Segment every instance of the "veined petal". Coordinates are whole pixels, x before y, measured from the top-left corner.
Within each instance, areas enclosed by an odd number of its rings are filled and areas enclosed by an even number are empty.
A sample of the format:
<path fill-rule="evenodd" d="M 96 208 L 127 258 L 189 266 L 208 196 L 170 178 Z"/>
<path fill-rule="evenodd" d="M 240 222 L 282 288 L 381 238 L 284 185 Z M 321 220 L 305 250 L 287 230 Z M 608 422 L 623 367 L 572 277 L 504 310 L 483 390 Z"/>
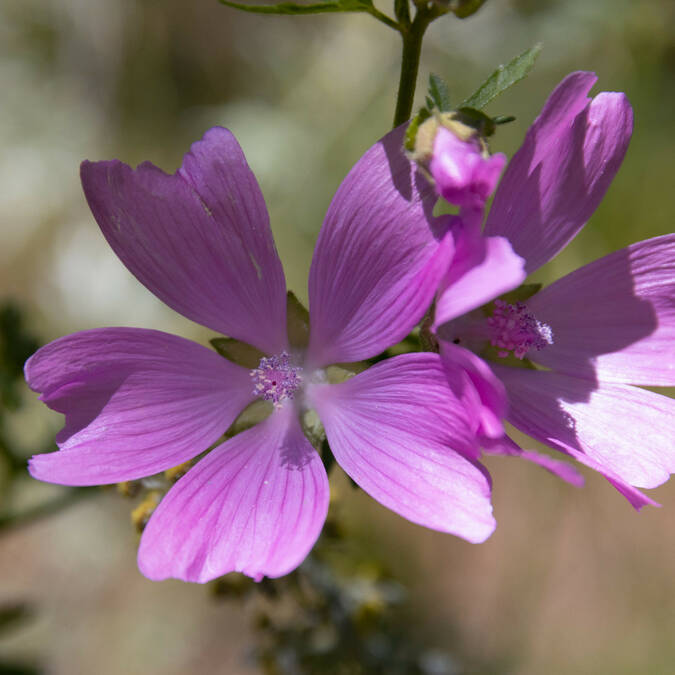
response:
<path fill-rule="evenodd" d="M 494 438 L 501 437 L 504 432 L 502 421 L 506 413 L 506 396 L 504 386 L 494 374 L 486 362 L 469 350 L 441 339 L 439 341 L 440 353 L 449 385 L 454 393 L 469 410 L 469 419 L 476 434 Z"/>
<path fill-rule="evenodd" d="M 516 253 L 525 259 L 527 272 L 531 273 L 556 255 L 580 230 L 598 206 L 623 160 L 632 132 L 633 118 L 631 106 L 624 94 L 602 92 L 591 101 L 587 95 L 597 78 L 593 73 L 576 72 L 567 76 L 551 94 L 540 115 L 528 131 L 523 145 L 510 162 L 499 186 L 485 228 L 486 235 L 500 235 L 509 239 Z"/>
<path fill-rule="evenodd" d="M 593 463 L 585 462 L 603 473 L 628 485 L 643 488 L 654 488 L 666 481 L 675 469 L 675 400 L 633 386 L 601 382 L 597 384 L 549 371 L 535 371 L 497 366 L 493 369 L 506 385 L 509 402 L 508 420 L 523 432 L 582 461 L 583 455 L 591 459 Z"/>
<path fill-rule="evenodd" d="M 482 442 L 483 448 L 486 454 L 517 457 L 531 462 L 540 466 L 559 478 L 576 487 L 584 486 L 584 478 L 575 467 L 567 463 L 532 450 L 525 450 L 521 448 L 509 437 L 505 435 L 500 438 L 485 438 Z"/>
<path fill-rule="evenodd" d="M 450 236 L 440 239 L 435 236 L 436 220 L 431 213 L 437 197 L 433 189 L 402 152 L 404 128 L 400 126 L 371 147 L 350 171 L 333 198 L 318 239 L 310 271 L 309 287 L 311 324 L 309 358 L 315 365 L 362 360 L 377 354 L 406 336 L 431 304 L 437 285 L 452 255 L 452 244 Z"/>
<path fill-rule="evenodd" d="M 291 571 L 302 562 L 318 538 L 327 514 L 329 495 L 327 475 L 319 456 L 303 435 L 292 406 L 287 406 L 256 426 L 237 435 L 212 451 L 175 484 L 159 505 L 146 527 L 141 540 L 138 557 L 139 566 L 144 575 L 153 580 L 173 578 L 202 583 L 237 570 L 259 581 L 263 576 L 278 577 Z"/>
<path fill-rule="evenodd" d="M 506 292 L 519 286 L 526 277 L 523 259 L 515 254 L 508 240 L 502 237 L 485 237 L 472 227 L 460 226 L 451 229 L 455 240 L 455 254 L 439 287 L 433 324 L 436 329 L 445 323 L 480 306 Z"/>
<path fill-rule="evenodd" d="M 490 481 L 485 469 L 470 458 L 476 454 L 476 439 L 472 429 L 470 414 L 450 390 L 440 358 L 432 353 L 404 354 L 379 363 L 343 383 L 332 385 L 311 385 L 308 389 L 308 401 L 317 411 L 325 428 L 329 444 L 338 463 L 368 494 L 388 508 L 411 521 L 438 530 L 455 534 L 475 543 L 484 541 L 495 528 L 490 501 Z"/>
<path fill-rule="evenodd" d="M 105 237 L 117 255 L 138 280 L 168 305 L 185 316 L 214 330 L 251 344 L 268 353 L 278 353 L 287 347 L 286 326 L 286 294 L 283 270 L 274 245 L 265 204 L 258 185 L 234 136 L 224 128 L 214 128 L 207 132 L 202 140 L 194 144 L 177 174 L 169 175 L 147 162 L 134 169 L 116 160 L 81 164 L 82 185 L 90 207 Z"/>
<path fill-rule="evenodd" d="M 49 407 L 65 415 L 65 426 L 56 438 L 60 451 L 34 456 L 30 461 L 30 473 L 38 480 L 68 485 L 95 485 L 130 480 L 150 475 L 188 461 L 218 440 L 245 406 L 253 400 L 251 380 L 247 370 L 228 361 L 194 342 L 158 331 L 130 328 L 103 328 L 78 333 L 58 339 L 39 350 L 26 362 L 25 373 L 30 388 L 41 393 L 41 400 Z"/>
<path fill-rule="evenodd" d="M 579 377 L 637 384 L 669 386 L 675 384 L 675 235 L 666 235 L 634 244 L 574 271 L 533 296 L 527 303 L 536 318 L 551 326 L 554 338 L 553 344 L 531 355 L 532 360 L 556 371 Z"/>

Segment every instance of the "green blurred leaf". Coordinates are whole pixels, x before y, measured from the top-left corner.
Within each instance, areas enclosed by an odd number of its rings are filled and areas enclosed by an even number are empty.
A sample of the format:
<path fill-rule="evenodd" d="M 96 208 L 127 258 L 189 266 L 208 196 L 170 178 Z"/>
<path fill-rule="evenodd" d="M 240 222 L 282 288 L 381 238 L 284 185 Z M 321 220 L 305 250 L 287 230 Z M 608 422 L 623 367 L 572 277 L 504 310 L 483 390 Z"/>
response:
<path fill-rule="evenodd" d="M 406 130 L 404 142 L 404 148 L 410 152 L 414 152 L 417 134 L 420 125 L 425 121 L 431 117 L 431 112 L 426 108 L 421 108 L 415 116 L 411 120 Z"/>
<path fill-rule="evenodd" d="M 251 369 L 258 367 L 260 360 L 264 355 L 260 350 L 246 343 L 231 338 L 221 337 L 217 337 L 210 340 L 210 343 L 219 354 L 230 361 Z"/>
<path fill-rule="evenodd" d="M 515 58 L 505 65 L 500 65 L 474 93 L 462 103 L 461 107 L 480 109 L 497 96 L 524 78 L 532 68 L 538 55 L 542 49 L 542 45 L 538 43 Z"/>
<path fill-rule="evenodd" d="M 316 3 L 304 4 L 289 2 L 262 5 L 233 2 L 229 0 L 218 0 L 222 4 L 237 9 L 248 12 L 265 14 L 288 15 L 317 14 L 322 13 L 349 12 L 370 11 L 373 6 L 372 0 L 328 0 Z"/>
<path fill-rule="evenodd" d="M 429 82 L 428 95 L 426 99 L 428 109 L 436 108 L 441 112 L 446 112 L 451 110 L 450 99 L 447 85 L 441 77 L 432 73 L 429 77 Z"/>
<path fill-rule="evenodd" d="M 484 4 L 486 0 L 459 0 L 451 9 L 458 18 L 466 18 L 476 12 Z"/>

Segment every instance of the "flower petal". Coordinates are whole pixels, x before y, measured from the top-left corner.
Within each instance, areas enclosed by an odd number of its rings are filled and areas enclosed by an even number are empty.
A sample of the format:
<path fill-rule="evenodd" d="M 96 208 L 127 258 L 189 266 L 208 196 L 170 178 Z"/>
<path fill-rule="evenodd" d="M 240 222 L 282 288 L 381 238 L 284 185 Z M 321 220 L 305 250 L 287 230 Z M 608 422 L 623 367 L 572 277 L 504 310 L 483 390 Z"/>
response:
<path fill-rule="evenodd" d="M 526 276 L 523 259 L 515 254 L 508 240 L 502 237 L 485 237 L 472 227 L 455 226 L 451 230 L 455 239 L 455 254 L 439 287 L 434 320 L 435 329 L 447 322 L 480 306 L 506 292 L 520 285 Z"/>
<path fill-rule="evenodd" d="M 501 437 L 504 432 L 502 421 L 506 413 L 506 396 L 503 384 L 494 374 L 486 362 L 469 350 L 444 340 L 439 340 L 440 355 L 444 366 L 449 385 L 454 393 L 469 411 L 469 419 L 476 434 L 494 438 Z"/>
<path fill-rule="evenodd" d="M 42 393 L 41 399 L 49 407 L 67 416 L 65 426 L 56 438 L 60 451 L 34 456 L 30 461 L 30 473 L 38 480 L 68 485 L 96 485 L 135 479 L 153 474 L 189 460 L 218 440 L 239 413 L 253 399 L 251 379 L 247 370 L 228 361 L 194 342 L 158 331 L 130 328 L 105 328 L 81 332 L 57 340 L 40 349 L 26 362 L 25 375 L 31 388 Z"/>
<path fill-rule="evenodd" d="M 675 235 L 667 235 L 634 244 L 583 267 L 561 279 L 533 296 L 526 304 L 537 318 L 552 327 L 554 343 L 542 350 L 531 354 L 533 360 L 549 368 L 575 376 L 608 381 L 664 386 L 675 385 Z"/>
<path fill-rule="evenodd" d="M 598 206 L 623 160 L 632 132 L 633 117 L 631 106 L 624 94 L 602 92 L 591 101 L 586 95 L 597 79 L 593 73 L 576 72 L 567 76 L 552 93 L 539 116 L 528 131 L 523 145 L 511 161 L 498 188 L 485 228 L 485 234 L 504 236 L 509 239 L 516 253 L 526 259 L 526 269 L 529 274 L 554 257 L 580 230 Z"/>
<path fill-rule="evenodd" d="M 138 557 L 139 566 L 143 574 L 154 580 L 173 578 L 202 583 L 237 570 L 259 581 L 263 576 L 278 577 L 294 570 L 308 554 L 319 535 L 327 514 L 329 495 L 327 475 L 319 456 L 303 435 L 292 406 L 287 406 L 258 425 L 237 435 L 214 450 L 180 479 L 164 498 L 151 518 L 142 536 Z"/>
<path fill-rule="evenodd" d="M 482 445 L 484 450 L 487 454 L 517 457 L 535 463 L 561 479 L 576 487 L 580 487 L 584 485 L 584 478 L 574 466 L 546 455 L 530 450 L 524 450 L 519 446 L 508 436 L 505 435 L 500 438 L 490 439 L 489 438 L 483 439 Z"/>
<path fill-rule="evenodd" d="M 81 173 L 83 188 L 91 209 L 106 239 L 128 269 L 151 291 L 168 305 L 185 316 L 216 331 L 249 343 L 268 353 L 278 353 L 287 346 L 285 318 L 286 296 L 284 274 L 274 244 L 264 201 L 257 183 L 235 138 L 226 129 L 214 128 L 207 132 L 202 141 L 195 143 L 176 174 L 169 176 L 148 162 L 134 170 L 117 160 L 82 164 Z"/>
<path fill-rule="evenodd" d="M 404 128 L 400 126 L 371 147 L 352 169 L 340 186 L 330 206 L 318 239 L 310 272 L 309 286 L 311 322 L 309 360 L 317 365 L 361 360 L 375 355 L 405 337 L 421 318 L 431 302 L 438 283 L 452 255 L 452 242 L 449 236 L 437 239 L 434 232 L 437 220 L 431 212 L 437 197 L 433 189 L 402 152 Z"/>
<path fill-rule="evenodd" d="M 308 400 L 318 413 L 325 428 L 329 444 L 338 463 L 367 493 L 385 506 L 411 521 L 434 529 L 455 534 L 475 543 L 484 541 L 495 528 L 490 501 L 490 481 L 484 468 L 470 459 L 476 452 L 476 440 L 471 428 L 470 415 L 448 386 L 439 356 L 428 352 L 402 355 L 382 362 L 340 384 L 309 386 Z"/>
<path fill-rule="evenodd" d="M 656 487 L 666 481 L 675 469 L 675 400 L 632 386 L 602 382 L 598 384 L 549 371 L 536 371 L 496 366 L 494 370 L 506 385 L 510 407 L 507 420 L 523 432 L 582 461 L 584 456 L 593 461 L 594 468 L 631 486 L 646 488 Z"/>

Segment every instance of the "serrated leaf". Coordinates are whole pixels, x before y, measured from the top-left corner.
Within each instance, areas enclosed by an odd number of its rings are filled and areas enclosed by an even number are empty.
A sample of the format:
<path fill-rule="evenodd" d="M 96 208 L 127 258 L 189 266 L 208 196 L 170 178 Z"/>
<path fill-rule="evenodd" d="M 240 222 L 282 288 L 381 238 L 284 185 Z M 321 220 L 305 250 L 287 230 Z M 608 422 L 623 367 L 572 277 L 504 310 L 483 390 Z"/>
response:
<path fill-rule="evenodd" d="M 433 107 L 437 108 L 440 112 L 446 112 L 451 110 L 450 99 L 447 85 L 441 77 L 432 73 L 429 77 L 429 95 L 427 98 L 427 104 L 429 108 Z M 430 100 L 433 105 L 428 105 Z"/>
<path fill-rule="evenodd" d="M 532 68 L 543 46 L 539 43 L 528 49 L 505 65 L 500 65 L 474 93 L 461 104 L 462 107 L 481 109 L 497 96 L 524 78 Z"/>
<path fill-rule="evenodd" d="M 421 108 L 418 112 L 411 120 L 406 130 L 404 142 L 404 148 L 410 152 L 414 152 L 417 134 L 420 125 L 432 115 L 429 110 L 425 108 Z"/>
<path fill-rule="evenodd" d="M 288 15 L 296 15 L 325 13 L 369 11 L 372 6 L 372 0 L 328 0 L 316 3 L 304 4 L 289 2 L 262 5 L 234 2 L 230 0 L 218 0 L 221 4 L 247 12 L 265 14 Z"/>

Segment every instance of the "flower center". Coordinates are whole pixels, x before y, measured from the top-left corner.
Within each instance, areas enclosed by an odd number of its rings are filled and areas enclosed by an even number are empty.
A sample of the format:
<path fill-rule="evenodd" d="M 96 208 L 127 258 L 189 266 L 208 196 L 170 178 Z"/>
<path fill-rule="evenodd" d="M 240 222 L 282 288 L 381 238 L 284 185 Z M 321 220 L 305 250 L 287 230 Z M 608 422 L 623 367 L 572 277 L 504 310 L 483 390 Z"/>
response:
<path fill-rule="evenodd" d="M 285 400 L 293 398 L 295 393 L 302 384 L 302 367 L 291 365 L 289 354 L 284 351 L 277 355 L 261 358 L 258 367 L 250 371 L 254 386 L 253 393 L 264 400 L 271 401 L 275 408 L 280 408 Z"/>
<path fill-rule="evenodd" d="M 487 320 L 490 331 L 490 343 L 498 349 L 498 357 L 506 358 L 511 351 L 515 357 L 522 360 L 531 349 L 540 350 L 549 345 L 553 344 L 553 333 L 551 328 L 548 324 L 538 321 L 527 309 L 525 303 L 519 302 L 513 305 L 500 300 L 496 300 L 494 312 Z"/>

